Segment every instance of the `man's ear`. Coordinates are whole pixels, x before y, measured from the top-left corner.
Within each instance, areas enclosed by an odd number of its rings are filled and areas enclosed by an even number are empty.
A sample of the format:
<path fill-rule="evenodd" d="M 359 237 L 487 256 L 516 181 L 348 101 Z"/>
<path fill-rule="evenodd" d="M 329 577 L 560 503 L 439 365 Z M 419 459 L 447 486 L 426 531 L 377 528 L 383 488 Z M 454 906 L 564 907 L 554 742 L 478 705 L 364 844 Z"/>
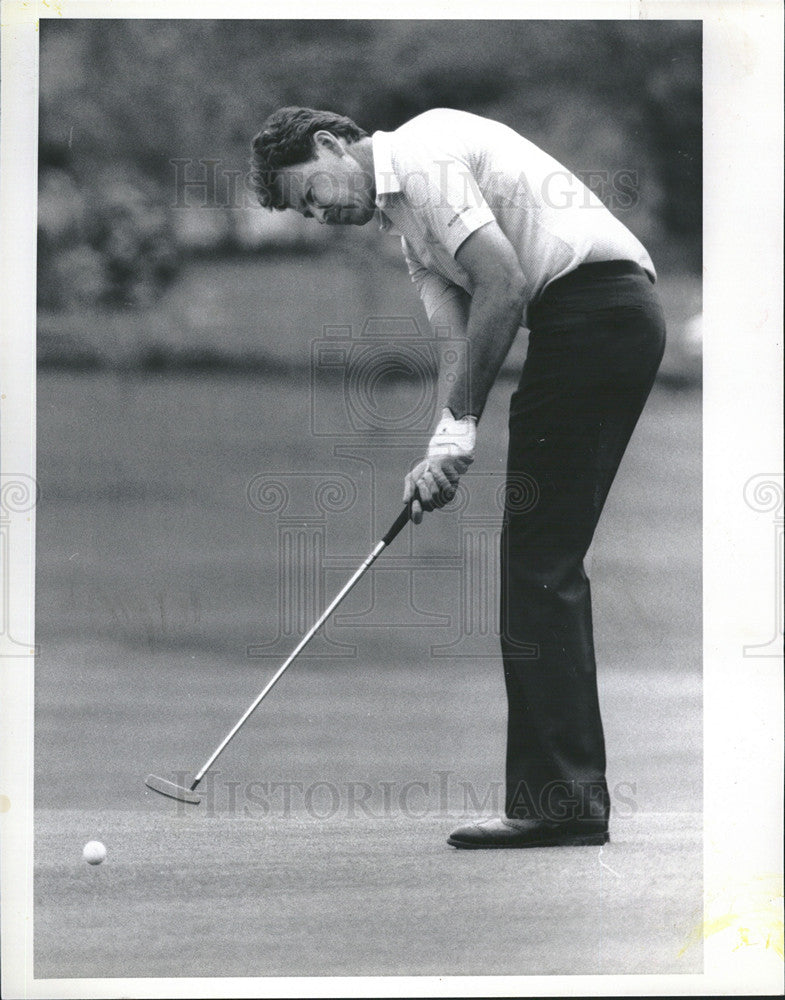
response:
<path fill-rule="evenodd" d="M 341 156 L 345 153 L 343 145 L 339 139 L 327 130 L 319 130 L 313 136 L 314 142 L 317 147 L 333 153 L 337 156 Z"/>

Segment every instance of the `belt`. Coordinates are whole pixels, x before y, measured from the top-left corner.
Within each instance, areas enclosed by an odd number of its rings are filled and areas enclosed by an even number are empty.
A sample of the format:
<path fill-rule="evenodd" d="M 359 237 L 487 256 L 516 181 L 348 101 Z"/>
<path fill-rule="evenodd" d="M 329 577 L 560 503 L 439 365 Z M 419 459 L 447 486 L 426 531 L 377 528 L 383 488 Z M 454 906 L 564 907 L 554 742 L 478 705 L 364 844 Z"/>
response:
<path fill-rule="evenodd" d="M 573 278 L 591 278 L 612 277 L 626 275 L 644 275 L 653 282 L 651 275 L 637 263 L 629 260 L 610 260 L 582 263 L 562 277 L 555 280 L 549 287 L 569 280 Z"/>
<path fill-rule="evenodd" d="M 591 280 L 628 275 L 646 276 L 650 282 L 654 283 L 652 276 L 638 264 L 629 260 L 609 260 L 584 263 L 579 265 L 568 273 L 550 282 L 530 305 L 528 313 L 529 317 L 536 308 L 553 294 L 564 290 L 575 283 Z"/>
<path fill-rule="evenodd" d="M 644 276 L 653 284 L 655 279 L 638 264 L 630 260 L 610 260 L 584 263 L 579 265 L 574 269 L 566 274 L 550 282 L 529 305 L 527 311 L 527 324 L 530 328 L 538 307 L 548 304 L 554 295 L 558 297 L 559 293 L 569 290 L 574 283 L 580 286 L 584 282 L 625 275 Z"/>
<path fill-rule="evenodd" d="M 645 269 L 633 261 L 625 260 L 610 260 L 608 261 L 601 261 L 584 263 L 578 266 L 575 270 L 588 275 L 590 274 L 600 276 L 614 276 L 628 274 L 636 274 L 649 276 Z"/>

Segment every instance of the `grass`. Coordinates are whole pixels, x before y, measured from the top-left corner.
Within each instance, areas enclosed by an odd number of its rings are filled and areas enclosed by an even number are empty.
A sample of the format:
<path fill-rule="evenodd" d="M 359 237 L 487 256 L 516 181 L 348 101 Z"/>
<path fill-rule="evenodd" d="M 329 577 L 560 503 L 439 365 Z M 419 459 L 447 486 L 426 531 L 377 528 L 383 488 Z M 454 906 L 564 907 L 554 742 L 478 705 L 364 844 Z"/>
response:
<path fill-rule="evenodd" d="M 678 954 L 701 915 L 699 895 L 683 898 L 685 882 L 699 879 L 700 824 L 696 815 L 678 816 L 679 838 L 670 835 L 674 816 L 647 816 L 627 822 L 617 841 L 602 849 L 545 849 L 529 852 L 457 852 L 444 846 L 445 819 L 394 817 L 374 823 L 348 819 L 234 817 L 229 821 L 194 813 L 177 817 L 163 799 L 141 812 L 103 812 L 94 819 L 82 812 L 43 813 L 38 817 L 37 933 L 36 977 L 88 977 L 456 974 L 461 975 L 607 974 L 664 971 L 683 974 L 700 969 L 700 948 Z M 79 843 L 90 822 L 105 835 L 110 855 L 103 865 L 93 869 L 79 859 Z"/>
<path fill-rule="evenodd" d="M 460 612 L 462 537 L 502 475 L 509 380 L 498 383 L 485 413 L 477 463 L 467 481 L 479 506 L 433 516 L 400 537 L 327 628 L 328 639 L 295 665 L 221 759 L 205 803 L 189 813 L 145 790 L 144 774 L 196 770 L 292 647 L 281 591 L 288 528 L 324 529 L 323 592 L 332 594 L 398 510 L 401 477 L 422 436 L 369 430 L 345 439 L 311 432 L 312 394 L 308 379 L 111 372 L 43 372 L 39 380 L 37 561 L 35 973 L 36 977 L 387 974 L 681 973 L 701 969 L 700 946 L 686 948 L 702 907 L 701 754 L 700 394 L 656 387 L 613 488 L 590 561 L 601 691 L 615 810 L 609 848 L 526 852 L 455 852 L 444 843 L 448 831 L 476 809 L 492 809 L 504 755 L 504 698 L 500 663 L 492 635 L 468 656 L 435 656 L 433 648 L 453 641 L 467 620 Z M 259 475 L 287 483 L 297 507 L 265 514 L 249 501 L 248 487 Z M 357 489 L 352 504 L 315 519 L 313 484 L 340 474 Z M 83 864 L 80 848 L 93 837 L 107 843 L 108 861 L 96 869 Z M 338 426 L 345 400 L 336 392 L 319 401 L 330 426 Z M 377 404 L 396 409 L 408 387 L 386 385 Z M 268 657 L 248 659 L 248 644 L 271 642 Z M 308 565 L 298 558 L 290 567 L 301 582 Z M 293 795 L 287 812 L 282 783 Z"/>

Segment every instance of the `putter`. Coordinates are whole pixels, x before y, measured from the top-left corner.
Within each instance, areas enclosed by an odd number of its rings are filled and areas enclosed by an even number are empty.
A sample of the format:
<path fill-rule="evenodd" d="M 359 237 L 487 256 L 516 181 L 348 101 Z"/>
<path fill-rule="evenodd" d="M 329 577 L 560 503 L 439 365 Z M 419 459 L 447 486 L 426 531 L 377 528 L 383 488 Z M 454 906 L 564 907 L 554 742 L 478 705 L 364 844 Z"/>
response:
<path fill-rule="evenodd" d="M 294 660 L 305 647 L 317 631 L 376 560 L 381 553 L 398 535 L 411 518 L 411 502 L 403 508 L 391 527 L 304 636 L 257 697 L 198 772 L 190 786 L 184 787 L 155 775 L 149 774 L 144 781 L 147 787 L 163 795 L 186 803 L 197 804 L 201 801 L 201 796 L 195 791 L 205 774 Z"/>

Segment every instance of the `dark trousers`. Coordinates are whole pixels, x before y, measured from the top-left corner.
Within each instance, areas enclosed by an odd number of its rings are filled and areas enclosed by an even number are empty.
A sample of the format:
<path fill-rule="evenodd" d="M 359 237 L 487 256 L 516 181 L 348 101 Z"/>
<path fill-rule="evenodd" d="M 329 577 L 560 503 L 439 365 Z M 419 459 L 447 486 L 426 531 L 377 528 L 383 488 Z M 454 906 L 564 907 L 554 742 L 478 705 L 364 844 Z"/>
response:
<path fill-rule="evenodd" d="M 655 378 L 665 345 L 665 325 L 655 292 L 646 273 L 625 261 L 585 265 L 549 286 L 529 312 L 530 339 L 526 362 L 510 408 L 506 498 L 501 545 L 501 638 L 508 704 L 506 814 L 512 817 L 607 822 L 609 810 L 603 730 L 598 700 L 589 581 L 582 564 L 612 482 Z"/>

